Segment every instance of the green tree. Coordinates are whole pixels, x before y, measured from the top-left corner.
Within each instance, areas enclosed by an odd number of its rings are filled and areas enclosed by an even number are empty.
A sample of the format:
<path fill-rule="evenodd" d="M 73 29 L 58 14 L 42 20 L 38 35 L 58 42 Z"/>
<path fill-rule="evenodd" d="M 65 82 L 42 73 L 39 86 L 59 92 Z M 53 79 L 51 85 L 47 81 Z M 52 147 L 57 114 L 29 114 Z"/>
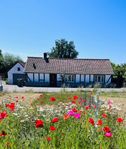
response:
<path fill-rule="evenodd" d="M 21 58 L 19 56 L 15 56 L 11 54 L 7 53 L 3 55 L 2 52 L 2 50 L 0 50 L 0 73 L 2 73 L 6 76 L 4 77 L 7 77 L 7 73 L 14 65 L 15 64 L 18 62 L 23 62 Z"/>
<path fill-rule="evenodd" d="M 78 54 L 78 53 L 75 48 L 74 42 L 72 41 L 69 42 L 64 39 L 60 39 L 62 40 L 56 40 L 55 43 L 55 48 L 54 46 L 51 50 L 51 53 L 49 53 L 49 57 L 52 58 L 71 58 L 69 59 L 77 58 Z"/>
<path fill-rule="evenodd" d="M 7 53 L 3 56 L 4 58 L 4 72 L 7 73 L 10 68 L 11 70 L 11 67 L 14 67 L 12 66 L 18 62 L 23 62 L 21 58 L 19 56 L 15 56 L 11 54 Z"/>
<path fill-rule="evenodd" d="M 116 65 L 112 63 L 112 65 L 114 73 L 113 79 L 117 86 L 118 87 L 122 87 L 124 83 L 125 81 L 126 83 L 126 64 Z"/>
<path fill-rule="evenodd" d="M 2 72 L 4 67 L 4 60 L 1 48 L 0 51 L 0 72 Z"/>

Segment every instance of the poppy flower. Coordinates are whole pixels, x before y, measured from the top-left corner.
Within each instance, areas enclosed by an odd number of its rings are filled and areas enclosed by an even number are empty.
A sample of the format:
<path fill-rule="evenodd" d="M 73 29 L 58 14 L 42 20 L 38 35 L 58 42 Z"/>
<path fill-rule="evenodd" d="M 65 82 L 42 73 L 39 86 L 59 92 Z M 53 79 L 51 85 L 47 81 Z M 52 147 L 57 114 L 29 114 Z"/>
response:
<path fill-rule="evenodd" d="M 56 117 L 54 118 L 53 118 L 51 122 L 54 123 L 58 122 L 60 120 Z"/>
<path fill-rule="evenodd" d="M 112 130 L 107 126 L 106 125 L 103 129 L 104 132 L 110 132 Z"/>
<path fill-rule="evenodd" d="M 64 114 L 64 120 L 66 120 L 70 118 L 70 115 L 68 114 Z"/>
<path fill-rule="evenodd" d="M 79 98 L 76 94 L 74 97 L 73 95 L 73 99 L 76 100 Z"/>
<path fill-rule="evenodd" d="M 74 118 L 79 119 L 80 119 L 81 115 L 82 114 L 76 113 L 74 114 Z"/>
<path fill-rule="evenodd" d="M 8 134 L 4 131 L 3 130 L 0 134 L 0 136 L 6 136 Z"/>
<path fill-rule="evenodd" d="M 0 114 L 0 120 L 1 120 L 7 117 L 8 116 L 6 111 L 2 112 Z"/>
<path fill-rule="evenodd" d="M 69 117 L 70 116 L 74 116 L 75 112 L 71 110 L 68 112 Z"/>
<path fill-rule="evenodd" d="M 15 103 L 9 103 L 11 104 L 6 104 L 7 109 L 8 108 L 12 111 L 14 111 L 15 107 Z"/>
<path fill-rule="evenodd" d="M 85 106 L 86 111 L 87 110 L 91 109 L 90 108 L 89 104 L 88 106 Z"/>
<path fill-rule="evenodd" d="M 90 118 L 89 119 L 89 124 L 90 122 L 93 126 L 95 124 L 94 119 Z"/>
<path fill-rule="evenodd" d="M 106 137 L 111 138 L 112 137 L 112 133 L 110 132 L 106 132 L 105 135 Z"/>
<path fill-rule="evenodd" d="M 54 126 L 50 126 L 50 131 L 55 131 L 56 129 Z"/>
<path fill-rule="evenodd" d="M 72 104 L 76 104 L 76 101 L 72 101 Z"/>
<path fill-rule="evenodd" d="M 56 98 L 54 97 L 50 97 L 50 101 L 52 102 L 56 101 Z"/>
<path fill-rule="evenodd" d="M 77 112 L 77 109 L 75 108 L 72 109 L 73 112 Z"/>
<path fill-rule="evenodd" d="M 103 123 L 103 121 L 102 120 L 98 120 L 97 125 L 101 126 Z"/>
<path fill-rule="evenodd" d="M 47 137 L 47 140 L 48 142 L 52 140 L 52 138 L 51 137 Z"/>
<path fill-rule="evenodd" d="M 36 120 L 35 124 L 36 122 L 36 128 L 43 127 L 44 126 L 44 122 L 43 121 L 38 119 L 39 120 Z"/>
<path fill-rule="evenodd" d="M 117 121 L 118 123 L 122 123 L 124 119 L 122 118 L 117 118 Z"/>
<path fill-rule="evenodd" d="M 103 118 L 107 118 L 107 114 L 103 113 L 102 116 Z"/>

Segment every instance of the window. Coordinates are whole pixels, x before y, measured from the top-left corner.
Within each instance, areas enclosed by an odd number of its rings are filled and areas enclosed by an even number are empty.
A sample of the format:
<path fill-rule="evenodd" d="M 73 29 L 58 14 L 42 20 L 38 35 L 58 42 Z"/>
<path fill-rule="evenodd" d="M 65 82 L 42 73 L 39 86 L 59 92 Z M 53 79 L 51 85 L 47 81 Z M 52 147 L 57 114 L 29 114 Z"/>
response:
<path fill-rule="evenodd" d="M 104 75 L 95 75 L 94 78 L 95 83 L 96 82 L 103 83 L 104 81 Z"/>
<path fill-rule="evenodd" d="M 75 78 L 75 75 L 65 75 L 65 81 L 70 82 L 74 82 Z"/>
<path fill-rule="evenodd" d="M 20 67 L 17 67 L 17 71 L 20 71 Z"/>

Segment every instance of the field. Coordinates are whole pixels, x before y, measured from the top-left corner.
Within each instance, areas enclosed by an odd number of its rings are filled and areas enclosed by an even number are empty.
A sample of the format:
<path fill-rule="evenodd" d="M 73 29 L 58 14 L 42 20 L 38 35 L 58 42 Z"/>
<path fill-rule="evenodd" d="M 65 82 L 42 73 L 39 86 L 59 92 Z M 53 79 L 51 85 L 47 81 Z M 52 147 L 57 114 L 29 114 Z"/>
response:
<path fill-rule="evenodd" d="M 84 92 L 80 91 L 76 92 L 65 92 L 64 91 L 57 93 L 34 93 L 30 92 L 24 93 L 0 93 L 0 98 L 0 149 L 6 149 L 10 148 L 15 149 L 19 148 L 24 149 L 39 149 L 39 148 L 43 149 L 47 148 L 52 149 L 90 149 L 125 149 L 126 143 L 126 129 L 125 125 L 126 103 L 126 92 L 118 93 L 114 92 L 108 93 L 100 93 L 96 91 L 90 92 Z"/>

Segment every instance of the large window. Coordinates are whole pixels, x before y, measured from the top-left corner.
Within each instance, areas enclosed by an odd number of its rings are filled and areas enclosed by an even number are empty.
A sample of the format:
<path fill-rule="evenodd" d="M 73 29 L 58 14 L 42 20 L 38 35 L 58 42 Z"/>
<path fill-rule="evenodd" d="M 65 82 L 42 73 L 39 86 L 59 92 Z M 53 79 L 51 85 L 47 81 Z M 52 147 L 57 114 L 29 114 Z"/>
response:
<path fill-rule="evenodd" d="M 99 83 L 103 83 L 105 78 L 104 75 L 95 75 L 94 77 L 94 81 Z"/>
<path fill-rule="evenodd" d="M 65 75 L 65 81 L 68 82 L 74 82 L 75 79 L 75 75 Z"/>

